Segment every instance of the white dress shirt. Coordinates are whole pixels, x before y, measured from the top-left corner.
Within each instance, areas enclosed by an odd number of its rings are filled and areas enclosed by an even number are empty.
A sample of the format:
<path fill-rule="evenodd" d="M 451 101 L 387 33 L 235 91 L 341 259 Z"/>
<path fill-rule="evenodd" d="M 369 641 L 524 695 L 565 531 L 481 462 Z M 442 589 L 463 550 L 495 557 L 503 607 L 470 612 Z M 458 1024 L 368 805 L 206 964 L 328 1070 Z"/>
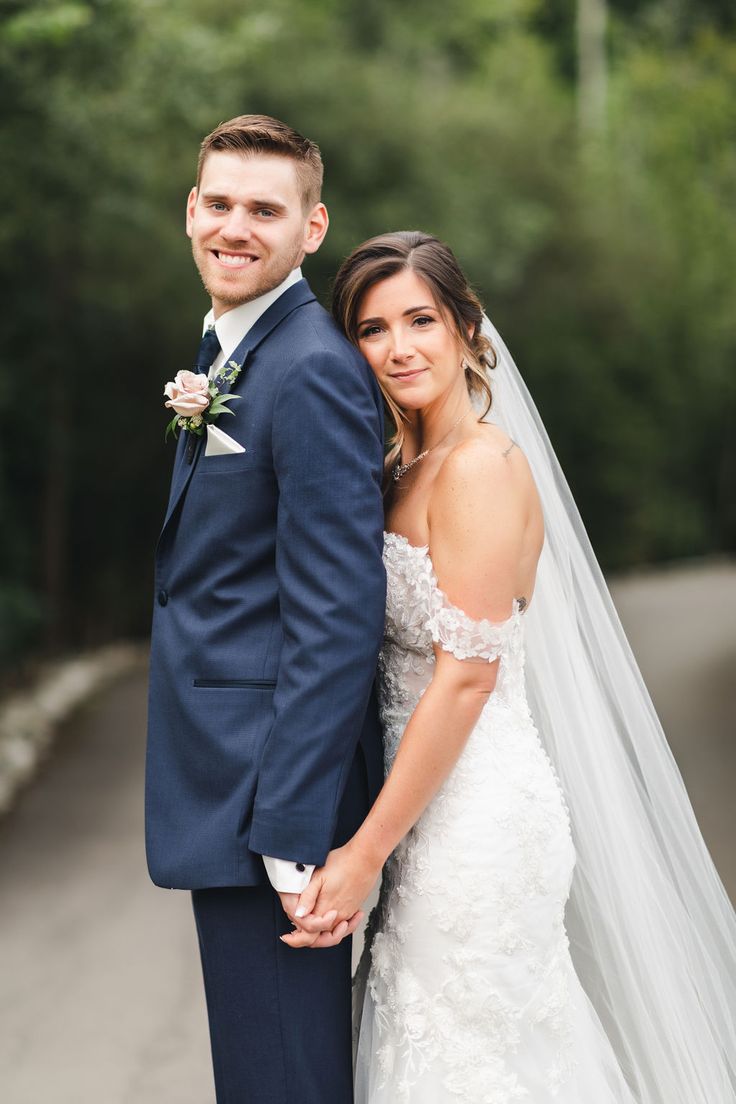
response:
<path fill-rule="evenodd" d="M 266 310 L 289 288 L 302 278 L 301 268 L 297 268 L 277 287 L 257 298 L 228 310 L 215 320 L 213 309 L 204 318 L 203 333 L 213 325 L 222 349 L 211 366 L 209 373 L 210 379 L 225 365 L 245 336 Z M 315 866 L 263 855 L 263 859 L 268 877 L 274 889 L 280 892 L 301 893 L 310 879 Z"/>
<path fill-rule="evenodd" d="M 275 288 L 255 299 L 232 308 L 221 315 L 215 320 L 212 308 L 204 318 L 202 333 L 213 325 L 222 350 L 215 359 L 209 371 L 210 379 L 226 364 L 239 344 L 265 311 L 290 287 L 302 279 L 301 269 L 297 268 L 290 273 L 283 282 Z"/>

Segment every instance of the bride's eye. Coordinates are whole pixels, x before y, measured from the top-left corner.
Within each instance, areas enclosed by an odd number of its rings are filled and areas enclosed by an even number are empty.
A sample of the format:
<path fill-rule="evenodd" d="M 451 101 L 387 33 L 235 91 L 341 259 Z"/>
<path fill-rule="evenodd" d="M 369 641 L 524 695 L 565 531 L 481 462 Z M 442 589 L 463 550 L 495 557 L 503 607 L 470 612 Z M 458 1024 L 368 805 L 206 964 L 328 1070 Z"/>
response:
<path fill-rule="evenodd" d="M 372 325 L 366 327 L 358 333 L 359 339 L 361 339 L 372 336 L 380 332 L 380 327 L 376 325 Z"/>
<path fill-rule="evenodd" d="M 432 317 L 428 316 L 418 316 L 412 321 L 416 325 L 420 325 L 420 328 L 423 328 L 426 324 L 430 324 L 435 321 Z"/>

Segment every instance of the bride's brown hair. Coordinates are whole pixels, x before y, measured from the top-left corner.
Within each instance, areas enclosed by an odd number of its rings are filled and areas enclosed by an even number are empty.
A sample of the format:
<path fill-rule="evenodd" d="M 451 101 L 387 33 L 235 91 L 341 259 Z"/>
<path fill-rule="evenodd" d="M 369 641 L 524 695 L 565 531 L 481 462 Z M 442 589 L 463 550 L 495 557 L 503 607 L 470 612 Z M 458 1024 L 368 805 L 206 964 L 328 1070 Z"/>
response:
<path fill-rule="evenodd" d="M 492 397 L 487 371 L 496 365 L 496 355 L 491 343 L 481 332 L 483 312 L 479 299 L 468 283 L 451 249 L 437 238 L 419 231 L 400 231 L 374 237 L 357 247 L 344 261 L 335 278 L 332 297 L 332 313 L 339 327 L 354 344 L 358 345 L 358 312 L 365 294 L 372 286 L 405 270 L 412 270 L 428 285 L 438 306 L 447 319 L 462 345 L 467 389 L 470 395 L 485 402 L 484 416 L 491 407 Z M 404 439 L 404 414 L 384 390 L 384 397 L 395 427 L 386 459 L 386 469 L 390 470 L 400 455 Z"/>

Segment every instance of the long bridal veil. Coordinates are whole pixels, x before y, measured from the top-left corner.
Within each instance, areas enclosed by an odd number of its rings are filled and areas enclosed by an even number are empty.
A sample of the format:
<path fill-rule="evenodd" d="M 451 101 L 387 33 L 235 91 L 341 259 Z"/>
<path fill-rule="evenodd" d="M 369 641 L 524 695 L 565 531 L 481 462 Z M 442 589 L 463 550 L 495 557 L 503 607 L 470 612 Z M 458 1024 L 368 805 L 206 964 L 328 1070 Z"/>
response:
<path fill-rule="evenodd" d="M 618 1064 L 638 1104 L 731 1104 L 736 1098 L 736 917 L 706 848 L 678 770 L 628 644 L 572 496 L 534 404 L 502 339 L 487 318 L 483 330 L 492 341 L 499 362 L 492 373 L 493 407 L 487 418 L 501 426 L 526 452 L 545 511 L 546 540 L 527 621 L 527 677 L 530 704 L 544 744 L 558 772 L 570 810 L 577 863 L 566 919 L 573 961 L 584 988 L 611 1043 Z M 680 647 L 689 647 L 684 631 Z"/>

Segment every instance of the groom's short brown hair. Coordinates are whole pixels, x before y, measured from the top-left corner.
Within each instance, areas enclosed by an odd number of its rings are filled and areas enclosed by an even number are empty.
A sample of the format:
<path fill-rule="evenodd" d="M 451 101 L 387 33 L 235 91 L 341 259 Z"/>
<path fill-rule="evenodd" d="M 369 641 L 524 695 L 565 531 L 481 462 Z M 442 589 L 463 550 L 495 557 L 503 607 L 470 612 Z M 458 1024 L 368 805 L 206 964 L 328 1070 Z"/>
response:
<path fill-rule="evenodd" d="M 246 154 L 273 154 L 289 158 L 294 162 L 301 194 L 303 209 L 309 210 L 320 201 L 323 173 L 323 166 L 320 151 L 317 145 L 286 124 L 272 117 L 248 114 L 239 116 L 220 124 L 203 140 L 200 149 L 197 171 L 197 187 L 200 182 L 203 166 L 208 154 L 214 151 L 228 151 Z"/>

